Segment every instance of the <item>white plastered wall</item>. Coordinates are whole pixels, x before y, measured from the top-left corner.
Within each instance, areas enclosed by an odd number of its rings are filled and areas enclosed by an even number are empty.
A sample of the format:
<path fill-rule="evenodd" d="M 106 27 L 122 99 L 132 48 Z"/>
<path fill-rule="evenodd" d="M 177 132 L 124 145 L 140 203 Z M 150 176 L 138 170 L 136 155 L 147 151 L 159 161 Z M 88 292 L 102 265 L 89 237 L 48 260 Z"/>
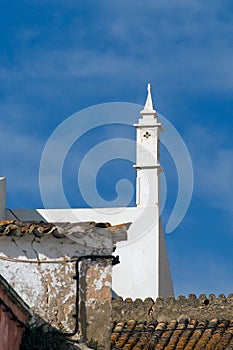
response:
<path fill-rule="evenodd" d="M 17 218 L 21 220 L 45 220 L 49 222 L 76 222 L 85 221 L 108 222 L 113 225 L 128 222 L 133 222 L 128 232 L 128 238 L 127 242 L 117 243 L 116 253 L 120 256 L 121 263 L 113 268 L 113 288 L 115 292 L 123 297 L 140 298 L 152 297 L 153 298 L 160 296 L 166 297 L 173 294 L 173 289 L 166 247 L 161 226 L 159 220 L 160 214 L 160 183 L 159 176 L 161 169 L 160 165 L 159 142 L 159 137 L 162 126 L 157 120 L 158 116 L 153 107 L 150 84 L 148 84 L 148 93 L 144 109 L 140 112 L 141 116 L 135 126 L 137 130 L 137 153 L 135 169 L 137 170 L 137 207 L 126 208 L 66 209 L 46 209 L 25 211 L 21 210 L 14 211 Z"/>
<path fill-rule="evenodd" d="M 158 207 L 152 207 L 104 208 L 88 209 L 90 208 L 81 209 L 48 209 L 26 210 L 19 209 L 12 212 L 22 221 L 39 220 L 45 220 L 51 222 L 76 222 L 85 221 L 108 222 L 114 225 L 126 222 L 132 222 L 127 234 L 127 241 L 117 243 L 117 248 L 114 255 L 120 255 L 120 263 L 113 268 L 113 291 L 124 298 L 129 297 L 133 299 L 150 297 L 155 298 L 159 296 L 167 297 L 173 294 L 173 289 L 165 243 L 163 238 L 163 244 L 160 243 L 159 231 Z M 8 218 L 12 218 L 12 214 L 8 211 Z M 161 262 L 163 266 L 160 266 Z"/>

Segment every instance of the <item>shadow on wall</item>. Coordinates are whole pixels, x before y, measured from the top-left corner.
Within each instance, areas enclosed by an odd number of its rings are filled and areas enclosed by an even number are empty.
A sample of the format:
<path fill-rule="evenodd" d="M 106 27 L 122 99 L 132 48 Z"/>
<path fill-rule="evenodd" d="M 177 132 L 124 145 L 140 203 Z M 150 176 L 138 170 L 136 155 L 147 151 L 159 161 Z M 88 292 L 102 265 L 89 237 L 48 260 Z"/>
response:
<path fill-rule="evenodd" d="M 37 210 L 33 209 L 26 210 L 22 209 L 16 209 L 12 210 L 10 209 L 6 209 L 6 220 L 10 220 L 27 221 L 42 221 L 46 222 L 45 218 L 42 216 L 40 214 Z"/>
<path fill-rule="evenodd" d="M 39 315 L 35 313 L 33 319 L 33 325 L 29 326 L 25 332 L 23 336 L 21 345 L 20 350 L 30 350 L 34 349 L 41 350 L 63 350 L 67 349 L 68 350 L 79 349 L 76 341 L 68 338 L 55 328 L 50 325 L 49 323 L 42 319 Z"/>

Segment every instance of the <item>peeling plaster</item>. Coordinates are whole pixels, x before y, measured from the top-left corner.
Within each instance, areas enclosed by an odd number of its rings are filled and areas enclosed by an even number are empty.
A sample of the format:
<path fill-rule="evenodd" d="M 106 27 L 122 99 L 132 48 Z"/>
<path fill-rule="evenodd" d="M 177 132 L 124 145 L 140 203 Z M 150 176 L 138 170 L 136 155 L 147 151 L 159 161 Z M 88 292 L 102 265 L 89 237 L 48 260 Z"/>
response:
<path fill-rule="evenodd" d="M 73 278 L 75 274 L 75 262 L 55 264 L 51 263 L 40 263 L 36 264 L 28 263 L 19 263 L 1 260 L 1 273 L 6 280 L 14 287 L 17 292 L 34 311 L 43 319 L 48 322 L 53 326 L 65 332 L 73 332 L 75 323 L 73 316 L 75 312 L 76 282 Z M 110 320 L 111 286 L 111 280 L 112 270 L 111 261 L 97 262 L 92 262 L 88 260 L 81 263 L 86 268 L 80 267 L 80 279 L 86 280 L 84 284 L 80 284 L 80 299 L 85 308 L 81 317 L 83 323 L 84 331 L 80 332 L 80 337 L 84 335 L 89 339 L 94 338 L 99 334 L 99 343 L 107 342 L 110 325 L 105 327 L 106 320 Z M 83 238 L 81 238 L 81 245 L 78 244 L 78 239 L 76 236 L 76 242 L 67 238 L 58 239 L 51 237 L 44 237 L 41 239 L 29 236 L 17 237 L 1 237 L 0 255 L 7 256 L 18 259 L 45 259 L 71 258 L 89 254 L 112 254 L 112 240 L 109 246 L 109 236 L 100 235 L 95 237 L 95 241 L 92 243 L 93 237 L 85 237 L 85 244 L 83 244 Z"/>
<path fill-rule="evenodd" d="M 96 290 L 100 290 L 105 286 L 111 287 L 111 283 L 105 280 L 108 275 L 111 275 L 112 268 L 110 266 L 106 266 L 102 271 L 99 277 L 99 278 L 94 280 L 94 285 L 96 286 Z M 98 266 L 96 264 L 96 270 L 98 270 Z"/>
<path fill-rule="evenodd" d="M 108 340 L 110 337 L 110 323 L 105 321 L 111 319 L 111 293 L 112 267 L 110 261 L 106 260 L 105 261 L 89 262 L 83 262 L 81 266 L 81 273 L 82 277 L 81 281 L 82 289 L 85 292 L 81 295 L 82 305 L 86 305 L 82 309 L 85 315 L 81 315 L 81 319 L 85 318 L 89 321 L 86 325 L 81 323 L 83 334 L 85 339 L 90 339 L 92 338 L 98 340 L 98 344 L 103 344 L 106 349 L 108 348 Z"/>

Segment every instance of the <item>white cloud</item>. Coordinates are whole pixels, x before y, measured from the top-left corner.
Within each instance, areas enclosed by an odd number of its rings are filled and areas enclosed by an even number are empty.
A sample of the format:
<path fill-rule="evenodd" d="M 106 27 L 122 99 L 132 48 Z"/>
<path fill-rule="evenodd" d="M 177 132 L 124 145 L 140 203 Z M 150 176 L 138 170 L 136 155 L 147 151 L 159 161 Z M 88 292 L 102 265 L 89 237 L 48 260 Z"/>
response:
<path fill-rule="evenodd" d="M 19 34 L 26 43 L 24 50 L 19 51 L 16 62 L 1 69 L 1 78 L 16 82 L 21 79 L 43 81 L 54 80 L 54 89 L 58 80 L 60 84 L 68 79 L 80 79 L 84 78 L 95 79 L 96 74 L 104 80 L 107 76 L 117 79 L 121 79 L 122 83 L 134 77 L 139 81 L 148 76 L 155 77 L 157 81 L 190 89 L 227 91 L 225 89 L 232 89 L 232 75 L 231 65 L 233 54 L 230 44 L 231 40 L 232 26 L 228 18 L 227 8 L 215 1 L 210 5 L 201 1 L 191 1 L 187 2 L 178 0 L 173 2 L 163 1 L 138 3 L 104 2 L 94 7 L 97 11 L 95 18 L 91 11 L 86 14 L 94 17 L 90 27 L 84 28 L 74 16 L 63 32 L 61 27 L 60 38 L 63 43 L 62 47 L 54 35 L 32 49 L 29 41 L 27 47 L 27 39 L 38 33 L 37 28 L 32 31 L 20 30 Z M 77 6 L 77 15 L 79 19 L 79 7 Z M 50 47 L 49 41 L 55 40 Z M 68 37 L 64 40 L 68 32 Z"/>
<path fill-rule="evenodd" d="M 22 28 L 15 28 L 15 44 L 12 48 L 12 56 L 6 56 L 0 67 L 0 78 L 5 96 L 0 99 L 0 118 L 15 126 L 10 127 L 2 126 L 0 131 L 2 143 L 6 148 L 1 150 L 3 166 L 2 172 L 13 172 L 15 163 L 26 178 L 32 172 L 21 170 L 30 167 L 35 174 L 43 147 L 38 135 L 43 131 L 43 137 L 48 137 L 48 125 L 57 109 L 51 104 L 61 98 L 65 102 L 71 96 L 78 101 L 85 99 L 90 103 L 89 94 L 96 97 L 102 90 L 102 96 L 117 98 L 116 89 L 127 99 L 133 96 L 130 91 L 137 85 L 142 86 L 147 81 L 155 82 L 161 92 L 166 87 L 165 101 L 169 100 L 169 89 L 171 87 L 174 101 L 178 90 L 182 90 L 201 95 L 215 93 L 218 97 L 232 92 L 232 66 L 233 55 L 231 47 L 232 33 L 232 23 L 227 3 L 214 0 L 210 4 L 201 0 L 169 0 L 134 2 L 136 1 L 103 1 L 95 3 L 88 1 L 83 5 L 78 2 L 70 0 L 68 4 L 61 1 L 37 1 L 38 6 L 47 6 L 47 3 L 54 4 L 56 11 L 49 24 L 34 23 L 33 27 L 29 24 Z M 232 205 L 230 185 L 232 173 L 232 148 L 226 149 L 221 145 L 212 153 L 208 152 L 216 143 L 214 134 L 207 130 L 203 130 L 202 149 L 193 151 L 196 174 L 198 179 L 199 195 L 224 208 Z M 73 14 L 68 22 L 62 22 L 65 6 L 67 14 L 72 7 Z M 35 123 L 43 125 L 39 131 L 35 130 L 33 135 L 29 135 Z M 194 143 L 195 148 L 200 139 L 197 133 Z M 38 105 L 45 97 L 47 105 Z M 79 10 L 85 8 L 84 14 Z M 24 182 L 29 186 L 30 180 Z M 218 182 L 221 178 L 221 188 Z M 196 131 L 191 134 L 192 139 Z"/>

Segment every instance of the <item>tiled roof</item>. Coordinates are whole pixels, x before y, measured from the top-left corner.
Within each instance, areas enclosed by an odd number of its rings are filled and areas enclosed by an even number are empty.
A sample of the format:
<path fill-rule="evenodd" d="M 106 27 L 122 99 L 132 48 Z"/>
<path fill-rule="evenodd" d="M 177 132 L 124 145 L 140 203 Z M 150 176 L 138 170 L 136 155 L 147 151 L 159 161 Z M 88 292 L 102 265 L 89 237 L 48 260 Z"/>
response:
<path fill-rule="evenodd" d="M 29 235 L 33 235 L 38 238 L 41 238 L 45 236 L 52 236 L 56 238 L 62 238 L 67 237 L 74 232 L 77 233 L 85 233 L 98 232 L 98 229 L 105 229 L 113 234 L 115 240 L 125 240 L 127 230 L 130 224 L 126 223 L 127 224 L 116 225 L 112 226 L 108 223 L 83 222 L 75 223 L 60 223 L 35 222 L 36 221 L 28 222 L 24 222 L 16 220 L 8 220 L 4 221 L 0 221 L 0 236 L 14 236 L 19 237 Z"/>
<path fill-rule="evenodd" d="M 55 225 L 50 223 L 38 222 L 23 222 L 15 220 L 14 221 L 10 220 L 6 221 L 0 221 L 0 236 L 14 236 L 18 237 L 28 235 L 33 235 L 40 238 L 46 235 L 52 235 L 56 237 L 62 237 L 58 233 Z"/>
<path fill-rule="evenodd" d="M 202 293 L 198 298 L 194 294 L 190 294 L 188 298 L 180 296 L 176 299 L 172 297 L 167 299 L 157 298 L 155 302 L 152 298 L 148 298 L 143 301 L 140 299 L 133 300 L 129 298 L 124 299 L 117 297 L 112 303 L 112 319 L 111 350 L 117 350 L 123 349 L 125 350 L 156 349 L 173 350 L 224 350 L 233 350 L 233 296 L 231 293 L 227 298 L 223 295 L 216 296 L 212 294 L 208 297 Z"/>
<path fill-rule="evenodd" d="M 208 321 L 199 321 L 195 319 L 182 319 L 178 320 L 174 319 L 169 322 L 165 321 L 156 321 L 149 322 L 130 320 L 125 323 L 118 322 L 113 325 L 113 329 L 111 337 L 111 350 L 118 350 L 122 349 L 127 350 L 147 350 L 151 349 L 178 350 L 199 350 L 203 349 L 210 350 L 233 350 L 233 320 L 219 320 L 215 319 Z"/>

